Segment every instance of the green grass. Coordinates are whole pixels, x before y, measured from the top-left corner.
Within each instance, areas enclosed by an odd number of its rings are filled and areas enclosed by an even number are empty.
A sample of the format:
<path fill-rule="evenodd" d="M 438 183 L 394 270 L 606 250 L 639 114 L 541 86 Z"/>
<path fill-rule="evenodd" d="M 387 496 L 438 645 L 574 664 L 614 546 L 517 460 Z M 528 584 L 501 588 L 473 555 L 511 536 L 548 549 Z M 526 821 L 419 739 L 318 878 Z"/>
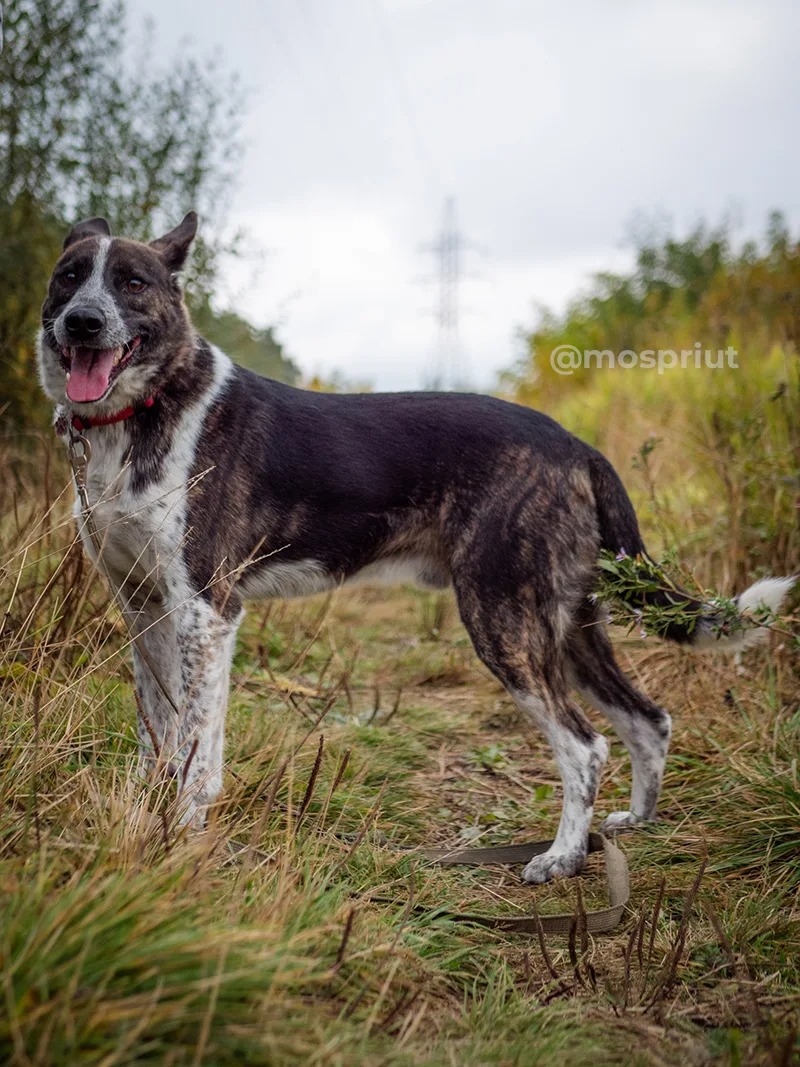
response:
<path fill-rule="evenodd" d="M 44 525 L 36 500 L 2 526 L 11 550 L 2 578 L 0 688 L 0 1062 L 14 1064 L 258 1064 L 405 1065 L 790 1064 L 796 1055 L 800 999 L 800 818 L 798 677 L 790 640 L 748 653 L 742 674 L 728 661 L 697 658 L 663 645 L 622 637 L 619 656 L 640 685 L 674 713 L 675 733 L 658 826 L 622 839 L 632 872 L 631 906 L 618 930 L 577 945 L 552 936 L 543 955 L 538 940 L 456 925 L 442 911 L 564 911 L 577 906 L 574 880 L 532 889 L 507 870 L 432 869 L 413 855 L 417 844 L 521 841 L 553 834 L 561 793 L 546 745 L 521 725 L 507 696 L 474 659 L 450 597 L 364 589 L 323 600 L 253 609 L 243 627 L 234 666 L 224 791 L 206 833 L 188 839 L 175 832 L 167 788 L 135 779 L 135 712 L 123 630 L 74 548 L 64 511 Z M 614 743 L 598 803 L 599 816 L 625 803 L 630 782 L 625 752 Z M 602 906 L 604 885 L 595 859 L 580 880 L 587 907 Z"/>

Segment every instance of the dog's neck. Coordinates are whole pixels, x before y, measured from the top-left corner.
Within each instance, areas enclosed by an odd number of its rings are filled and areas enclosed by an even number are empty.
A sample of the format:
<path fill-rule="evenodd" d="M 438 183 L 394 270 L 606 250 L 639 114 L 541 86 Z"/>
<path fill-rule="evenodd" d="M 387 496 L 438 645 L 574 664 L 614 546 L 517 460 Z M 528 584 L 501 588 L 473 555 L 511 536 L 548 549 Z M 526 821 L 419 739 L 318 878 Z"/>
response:
<path fill-rule="evenodd" d="M 157 392 L 148 396 L 140 403 L 124 407 L 118 411 L 106 415 L 92 416 L 81 416 L 74 413 L 69 420 L 70 424 L 76 431 L 81 432 L 96 427 L 106 426 L 127 420 L 140 413 L 153 407 L 156 401 Z"/>
<path fill-rule="evenodd" d="M 62 401 L 56 408 L 55 431 L 65 441 L 71 432 L 86 433 L 95 457 L 102 455 L 115 462 L 128 463 L 132 487 L 138 491 L 160 478 L 183 420 L 203 406 L 203 400 L 220 376 L 224 377 L 231 365 L 226 356 L 215 350 L 199 335 L 195 334 L 169 358 L 168 370 L 157 382 L 153 381 L 149 392 L 132 401 L 129 407 L 118 408 L 105 401 L 102 412 L 87 414 L 77 412 L 73 406 Z"/>

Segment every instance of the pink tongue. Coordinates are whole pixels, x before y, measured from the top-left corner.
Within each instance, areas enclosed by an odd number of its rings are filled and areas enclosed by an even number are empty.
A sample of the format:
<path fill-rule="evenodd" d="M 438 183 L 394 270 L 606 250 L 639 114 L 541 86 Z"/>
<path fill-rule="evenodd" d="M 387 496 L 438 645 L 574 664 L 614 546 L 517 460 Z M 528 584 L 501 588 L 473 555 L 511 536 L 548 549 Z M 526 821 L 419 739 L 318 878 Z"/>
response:
<path fill-rule="evenodd" d="M 108 389 L 110 376 L 118 349 L 108 349 L 100 350 L 83 347 L 77 347 L 71 361 L 70 375 L 66 387 L 67 397 L 76 402 L 92 402 L 101 398 Z"/>

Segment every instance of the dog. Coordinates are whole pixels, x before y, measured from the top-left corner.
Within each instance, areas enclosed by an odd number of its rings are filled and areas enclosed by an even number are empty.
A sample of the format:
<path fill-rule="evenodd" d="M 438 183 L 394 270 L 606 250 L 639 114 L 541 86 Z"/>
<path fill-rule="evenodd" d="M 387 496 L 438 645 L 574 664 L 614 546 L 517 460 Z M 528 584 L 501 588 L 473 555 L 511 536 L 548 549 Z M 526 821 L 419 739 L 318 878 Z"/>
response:
<path fill-rule="evenodd" d="M 615 831 L 654 820 L 671 733 L 670 715 L 634 687 L 616 663 L 600 607 L 592 599 L 600 550 L 645 554 L 636 514 L 620 479 L 606 458 L 542 413 L 491 397 L 455 393 L 323 394 L 290 387 L 241 368 L 194 332 L 178 280 L 196 232 L 198 218 L 190 212 L 176 228 L 149 244 L 114 236 L 102 217 L 80 222 L 67 236 L 44 302 L 38 348 L 41 385 L 56 405 L 56 427 L 67 438 L 83 435 L 92 444 L 85 485 L 97 538 L 82 529 L 85 551 L 102 565 L 134 627 L 133 660 L 139 711 L 139 768 L 145 774 L 166 754 L 180 778 L 182 823 L 200 829 L 222 786 L 224 731 L 231 659 L 244 601 L 313 595 L 355 581 L 413 581 L 434 590 L 453 586 L 461 618 L 479 657 L 551 745 L 563 784 L 563 810 L 553 846 L 525 866 L 523 879 L 537 884 L 582 870 L 598 784 L 609 746 L 569 696 L 574 689 L 608 718 L 630 753 L 633 774 L 630 807 L 607 817 L 602 829 Z M 712 604 L 695 626 L 671 623 L 665 636 L 692 647 L 740 647 L 763 635 L 745 616 L 759 604 L 777 612 L 793 579 L 760 580 L 737 600 L 743 624 L 732 636 L 717 635 Z M 669 600 L 697 605 L 688 594 L 675 593 Z"/>

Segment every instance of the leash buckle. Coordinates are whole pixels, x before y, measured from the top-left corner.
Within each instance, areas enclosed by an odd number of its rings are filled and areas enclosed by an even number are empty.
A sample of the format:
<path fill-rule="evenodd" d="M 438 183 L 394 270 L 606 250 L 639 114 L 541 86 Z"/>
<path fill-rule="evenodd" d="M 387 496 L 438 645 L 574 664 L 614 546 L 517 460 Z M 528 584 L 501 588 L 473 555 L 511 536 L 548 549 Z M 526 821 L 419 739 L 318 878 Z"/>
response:
<path fill-rule="evenodd" d="M 87 469 L 92 453 L 90 441 L 82 434 L 78 433 L 71 429 L 68 447 L 68 452 L 77 490 L 85 513 L 90 510 L 87 488 Z"/>
<path fill-rule="evenodd" d="M 71 433 L 68 449 L 70 461 L 77 485 L 85 488 L 88 464 L 91 458 L 91 446 L 89 441 L 83 434 Z M 75 446 L 80 446 L 80 450 Z"/>

